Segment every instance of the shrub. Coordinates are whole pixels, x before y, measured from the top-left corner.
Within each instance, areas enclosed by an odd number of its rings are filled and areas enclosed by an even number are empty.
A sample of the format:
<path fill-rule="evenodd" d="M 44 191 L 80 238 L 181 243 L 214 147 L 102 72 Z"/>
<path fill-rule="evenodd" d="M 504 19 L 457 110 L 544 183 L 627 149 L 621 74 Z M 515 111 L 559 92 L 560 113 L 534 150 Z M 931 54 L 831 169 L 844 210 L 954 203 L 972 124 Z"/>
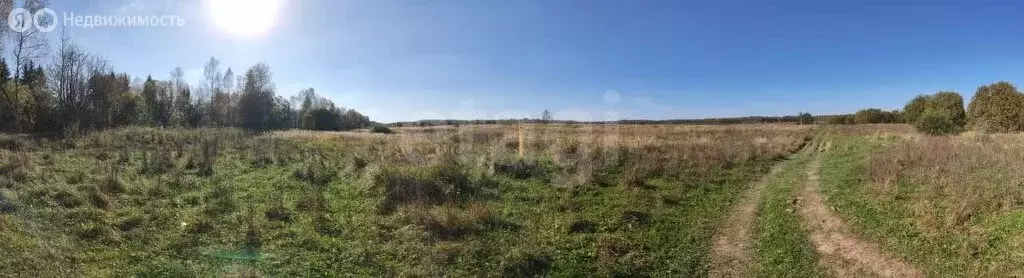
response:
<path fill-rule="evenodd" d="M 903 109 L 903 118 L 902 120 L 908 123 L 916 123 L 917 119 L 923 114 L 928 104 L 932 100 L 932 96 L 926 95 L 918 95 L 906 104 Z"/>
<path fill-rule="evenodd" d="M 932 135 L 951 134 L 957 133 L 962 130 L 962 126 L 958 124 L 950 114 L 935 110 L 927 110 L 921 115 L 914 124 L 918 131 L 923 133 Z"/>
<path fill-rule="evenodd" d="M 999 82 L 979 87 L 968 107 L 967 115 L 971 128 L 985 131 L 998 132 L 1011 132 L 1024 130 L 1024 96 L 1013 85 L 1007 82 Z"/>
<path fill-rule="evenodd" d="M 851 115 L 835 115 L 837 116 L 832 116 L 827 118 L 826 120 L 826 124 L 833 125 L 839 125 L 850 124 L 853 122 L 849 123 L 847 121 L 847 117 L 851 117 Z"/>
<path fill-rule="evenodd" d="M 372 126 L 369 132 L 376 133 L 390 134 L 394 132 L 389 128 L 383 125 L 377 124 L 373 126 Z"/>
<path fill-rule="evenodd" d="M 922 116 L 930 110 L 944 111 L 942 113 L 947 113 L 952 122 L 959 127 L 962 127 L 966 125 L 966 113 L 964 109 L 964 102 L 962 97 L 958 93 L 954 92 L 943 91 L 936 93 L 928 103 Z"/>
<path fill-rule="evenodd" d="M 928 134 L 948 134 L 960 132 L 967 123 L 966 113 L 963 107 L 963 99 L 957 92 L 939 92 L 933 95 L 919 95 L 905 105 L 903 115 L 903 119 L 917 128 L 920 132 Z"/>

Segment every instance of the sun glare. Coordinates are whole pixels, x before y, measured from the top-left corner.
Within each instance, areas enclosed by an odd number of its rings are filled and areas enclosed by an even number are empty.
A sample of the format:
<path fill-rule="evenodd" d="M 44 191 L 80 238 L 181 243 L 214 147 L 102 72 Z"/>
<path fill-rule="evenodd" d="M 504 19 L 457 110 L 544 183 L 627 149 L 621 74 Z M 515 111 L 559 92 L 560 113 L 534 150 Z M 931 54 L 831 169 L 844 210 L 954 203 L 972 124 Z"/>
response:
<path fill-rule="evenodd" d="M 233 35 L 244 36 L 258 36 L 267 32 L 275 23 L 276 17 L 282 0 L 208 0 L 208 6 L 210 14 L 214 23 L 222 30 Z"/>

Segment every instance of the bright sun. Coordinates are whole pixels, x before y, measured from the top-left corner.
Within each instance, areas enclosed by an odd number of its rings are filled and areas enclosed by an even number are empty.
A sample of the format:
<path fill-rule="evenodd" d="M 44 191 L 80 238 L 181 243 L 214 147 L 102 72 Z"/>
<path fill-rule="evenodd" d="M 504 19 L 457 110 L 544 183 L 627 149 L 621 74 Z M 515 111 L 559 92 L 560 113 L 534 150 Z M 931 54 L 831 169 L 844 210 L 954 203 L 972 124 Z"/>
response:
<path fill-rule="evenodd" d="M 274 25 L 278 10 L 283 0 L 208 0 L 208 8 L 213 21 L 218 27 L 224 31 L 234 35 L 245 36 L 258 36 L 263 34 Z"/>

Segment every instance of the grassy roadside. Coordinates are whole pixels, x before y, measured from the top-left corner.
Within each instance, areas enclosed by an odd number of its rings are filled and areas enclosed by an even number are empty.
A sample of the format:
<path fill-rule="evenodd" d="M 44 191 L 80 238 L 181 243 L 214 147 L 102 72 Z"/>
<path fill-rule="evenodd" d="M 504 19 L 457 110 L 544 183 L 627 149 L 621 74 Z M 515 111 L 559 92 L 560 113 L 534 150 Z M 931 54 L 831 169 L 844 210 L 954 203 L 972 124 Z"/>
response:
<path fill-rule="evenodd" d="M 992 271 L 1003 261 L 997 257 L 1008 250 L 996 241 L 998 233 L 986 232 L 985 223 L 967 224 L 973 232 L 960 234 L 930 230 L 921 225 L 929 218 L 920 212 L 923 203 L 932 203 L 934 207 L 941 205 L 940 200 L 928 194 L 926 186 L 898 179 L 896 189 L 886 194 L 880 194 L 872 190 L 868 176 L 868 159 L 871 153 L 886 147 L 899 139 L 889 139 L 855 136 L 836 136 L 831 138 L 832 149 L 824 154 L 821 171 L 822 191 L 828 202 L 862 235 L 898 256 L 918 266 L 930 276 L 982 276 L 999 275 Z"/>
<path fill-rule="evenodd" d="M 783 169 L 776 174 L 769 178 L 766 191 L 758 211 L 758 219 L 756 228 L 757 236 L 757 256 L 758 266 L 757 277 L 820 277 L 825 276 L 825 271 L 818 263 L 818 256 L 813 245 L 802 228 L 800 218 L 793 203 L 795 191 L 807 182 L 806 167 L 813 158 L 813 147 L 807 149 L 795 155 L 788 161 L 784 162 Z"/>

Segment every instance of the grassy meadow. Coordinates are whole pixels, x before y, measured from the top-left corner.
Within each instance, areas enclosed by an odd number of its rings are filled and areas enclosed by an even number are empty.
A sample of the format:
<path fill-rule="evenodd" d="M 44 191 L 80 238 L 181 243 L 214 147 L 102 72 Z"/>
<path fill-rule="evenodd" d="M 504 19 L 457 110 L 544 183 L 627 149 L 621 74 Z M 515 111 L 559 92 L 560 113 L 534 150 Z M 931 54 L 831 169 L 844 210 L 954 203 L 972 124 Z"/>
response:
<path fill-rule="evenodd" d="M 821 175 L 823 191 L 838 212 L 855 225 L 859 232 L 923 269 L 928 276 L 967 276 L 980 277 L 1024 275 L 1024 254 L 1020 251 L 1024 244 L 1024 162 L 1024 134 L 987 134 L 970 132 L 954 136 L 926 136 L 895 129 L 885 130 L 847 127 L 834 130 L 827 138 L 828 151 L 824 152 Z"/>
<path fill-rule="evenodd" d="M 1017 276 L 1024 265 L 1024 209 L 1024 135 L 969 132 L 948 137 L 917 134 L 906 125 L 809 126 L 776 124 L 704 126 L 676 125 L 523 125 L 477 125 L 395 128 L 395 133 L 287 131 L 253 134 L 231 129 L 179 129 L 123 128 L 63 139 L 0 135 L 0 251 L 0 271 L 9 276 L 130 276 L 153 277 L 210 276 L 677 276 L 688 277 L 712 275 L 713 238 L 727 222 L 727 215 L 757 180 L 766 186 L 749 227 L 754 265 L 749 275 L 818 277 L 840 275 L 812 240 L 800 207 L 806 205 L 800 194 L 808 186 L 819 186 L 825 204 L 868 245 L 873 245 L 931 276 Z M 811 174 L 820 175 L 820 185 L 807 182 Z"/>
<path fill-rule="evenodd" d="M 658 125 L 525 125 L 521 131 L 514 125 L 473 125 L 395 129 L 396 133 L 284 131 L 254 135 L 231 129 L 190 129 L 121 128 L 63 140 L 4 134 L 0 139 L 0 242 L 2 274 L 17 276 L 386 276 L 704 276 L 708 273 L 709 243 L 719 222 L 748 184 L 768 172 L 770 167 L 808 143 L 811 127 L 781 124 L 710 126 Z M 999 229 L 998 209 L 985 207 L 992 216 L 977 224 Z"/>

